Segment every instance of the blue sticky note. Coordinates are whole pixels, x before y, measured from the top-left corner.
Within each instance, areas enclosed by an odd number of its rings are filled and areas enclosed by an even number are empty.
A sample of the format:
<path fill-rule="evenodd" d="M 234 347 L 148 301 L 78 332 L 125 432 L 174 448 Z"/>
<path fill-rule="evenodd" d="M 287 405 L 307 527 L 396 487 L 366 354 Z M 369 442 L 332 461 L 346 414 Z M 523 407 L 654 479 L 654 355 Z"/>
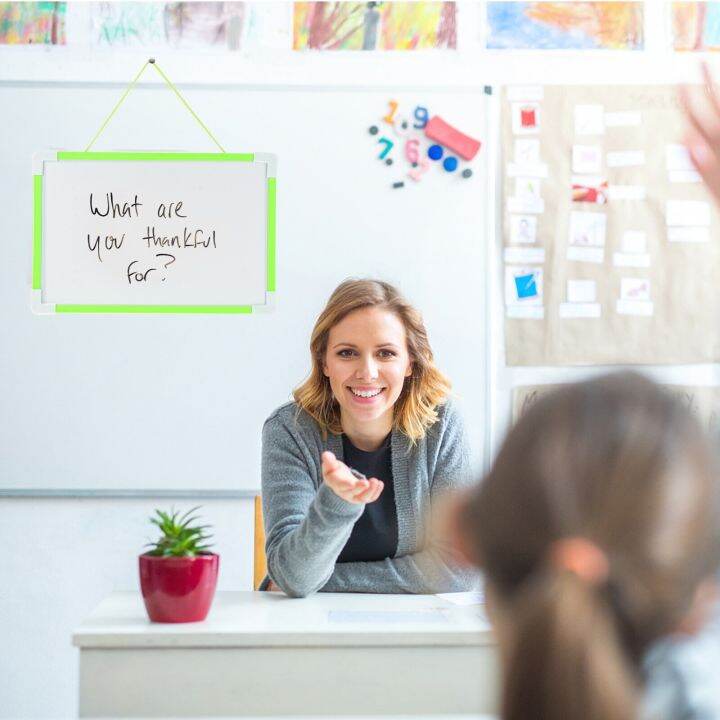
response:
<path fill-rule="evenodd" d="M 514 277 L 518 299 L 537 297 L 538 296 L 538 292 L 535 275 L 533 272 L 528 274 L 518 275 Z"/>

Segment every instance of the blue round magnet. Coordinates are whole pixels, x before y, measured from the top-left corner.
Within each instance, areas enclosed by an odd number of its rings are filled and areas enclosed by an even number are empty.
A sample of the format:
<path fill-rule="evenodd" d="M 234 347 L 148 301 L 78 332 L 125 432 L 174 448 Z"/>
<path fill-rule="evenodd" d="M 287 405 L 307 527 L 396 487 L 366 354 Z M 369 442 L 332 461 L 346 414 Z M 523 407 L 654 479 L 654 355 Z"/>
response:
<path fill-rule="evenodd" d="M 449 156 L 443 161 L 443 165 L 444 169 L 448 172 L 452 172 L 456 170 L 458 165 L 458 161 L 456 157 Z"/>
<path fill-rule="evenodd" d="M 435 144 L 436 145 L 431 145 L 428 149 L 427 153 L 429 158 L 433 160 L 439 160 L 443 155 L 443 150 L 442 146 Z"/>

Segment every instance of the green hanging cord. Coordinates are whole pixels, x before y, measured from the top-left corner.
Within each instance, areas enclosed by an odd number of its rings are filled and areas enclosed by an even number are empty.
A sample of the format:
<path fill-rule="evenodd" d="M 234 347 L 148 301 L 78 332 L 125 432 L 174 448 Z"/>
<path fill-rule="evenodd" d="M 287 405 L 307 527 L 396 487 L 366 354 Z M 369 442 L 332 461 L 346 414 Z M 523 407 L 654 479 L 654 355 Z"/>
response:
<path fill-rule="evenodd" d="M 85 149 L 87 153 L 109 123 L 112 118 L 144 72 L 149 64 L 153 66 L 171 89 L 185 106 L 201 127 L 222 152 L 227 152 L 220 144 L 182 96 L 169 79 L 156 63 L 154 58 L 150 58 L 144 65 L 125 91 L 121 98 L 106 119 L 94 137 Z"/>
<path fill-rule="evenodd" d="M 185 105 L 188 110 L 212 140 L 224 154 L 226 151 L 224 149 L 210 131 L 193 110 L 188 103 L 169 79 L 152 58 L 149 62 L 150 62 L 171 89 L 177 96 L 180 101 Z"/>
<path fill-rule="evenodd" d="M 119 101 L 108 116 L 98 131 L 91 141 L 85 149 L 87 153 L 104 130 L 127 96 L 144 72 L 148 65 L 152 61 L 148 60 L 142 67 L 141 69 L 124 93 Z"/>

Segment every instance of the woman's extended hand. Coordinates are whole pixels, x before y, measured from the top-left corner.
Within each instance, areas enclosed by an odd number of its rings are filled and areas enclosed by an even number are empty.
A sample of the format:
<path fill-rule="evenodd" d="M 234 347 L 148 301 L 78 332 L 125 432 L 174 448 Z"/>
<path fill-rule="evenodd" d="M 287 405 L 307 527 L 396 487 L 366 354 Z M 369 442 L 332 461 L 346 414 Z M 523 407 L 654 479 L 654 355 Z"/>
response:
<path fill-rule="evenodd" d="M 696 167 L 716 201 L 720 204 L 720 96 L 707 66 L 704 62 L 702 67 L 705 84 L 702 90 L 681 85 L 679 92 L 680 99 L 689 123 L 684 138 L 684 142 Z"/>
<path fill-rule="evenodd" d="M 332 452 L 327 451 L 322 453 L 322 471 L 324 481 L 336 495 L 349 502 L 358 504 L 374 502 L 380 495 L 384 487 L 383 482 L 375 478 L 365 479 L 356 478 L 351 472 L 347 465 L 338 460 Z"/>

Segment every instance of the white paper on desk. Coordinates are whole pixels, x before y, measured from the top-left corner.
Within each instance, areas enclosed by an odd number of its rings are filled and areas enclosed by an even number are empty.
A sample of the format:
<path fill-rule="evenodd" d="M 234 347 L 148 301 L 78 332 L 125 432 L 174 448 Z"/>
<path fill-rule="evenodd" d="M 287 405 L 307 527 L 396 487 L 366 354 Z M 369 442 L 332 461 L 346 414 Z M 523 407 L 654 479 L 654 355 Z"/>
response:
<path fill-rule="evenodd" d="M 666 205 L 666 221 L 668 226 L 699 227 L 697 226 L 709 227 L 710 223 L 710 206 L 708 202 L 702 201 L 668 201 Z"/>
<path fill-rule="evenodd" d="M 442 593 L 436 594 L 436 596 L 449 602 L 456 605 L 464 606 L 484 604 L 485 600 L 484 593 L 483 591 L 471 591 L 465 592 Z"/>
<path fill-rule="evenodd" d="M 448 619 L 443 610 L 438 607 L 425 610 L 411 611 L 373 611 L 361 610 L 357 611 L 349 610 L 338 611 L 334 609 L 328 612 L 328 622 L 342 624 L 384 624 L 388 625 L 401 624 L 410 624 L 447 623 Z"/>
<path fill-rule="evenodd" d="M 646 161 L 645 158 L 645 153 L 642 151 L 621 151 L 617 152 L 607 152 L 606 161 L 608 168 L 632 167 L 644 165 Z"/>
<path fill-rule="evenodd" d="M 640 112 L 610 112 L 605 113 L 604 120 L 606 127 L 623 127 L 638 126 L 642 124 L 642 116 Z"/>

